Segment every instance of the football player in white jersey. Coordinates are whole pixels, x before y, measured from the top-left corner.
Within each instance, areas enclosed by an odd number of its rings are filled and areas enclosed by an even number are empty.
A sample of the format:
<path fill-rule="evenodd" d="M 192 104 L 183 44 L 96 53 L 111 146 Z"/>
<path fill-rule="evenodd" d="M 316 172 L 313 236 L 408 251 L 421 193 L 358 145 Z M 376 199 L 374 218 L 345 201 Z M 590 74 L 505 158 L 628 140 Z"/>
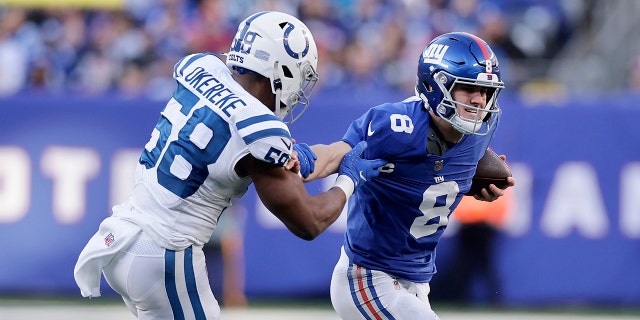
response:
<path fill-rule="evenodd" d="M 134 187 L 127 201 L 113 208 L 113 215 L 102 222 L 97 232 L 89 241 L 79 256 L 73 275 L 84 297 L 100 297 L 100 281 L 102 273 L 112 288 L 122 296 L 128 308 L 140 319 L 219 319 L 220 308 L 209 286 L 202 247 L 210 238 L 222 213 L 232 205 L 232 199 L 241 197 L 252 182 L 263 204 L 298 237 L 308 240 L 314 239 L 338 218 L 349 196 L 369 179 L 379 174 L 377 168 L 386 163 L 382 160 L 364 160 L 360 157 L 367 144 L 359 144 L 345 157 L 334 187 L 315 196 L 309 195 L 304 187 L 292 137 L 283 119 L 293 122 L 308 105 L 308 97 L 318 77 L 316 72 L 318 56 L 316 45 L 308 28 L 295 17 L 280 12 L 258 12 L 242 21 L 224 62 L 212 53 L 193 54 L 185 57 L 174 66 L 173 75 L 177 83 L 176 90 L 164 109 L 139 160 Z"/>
<path fill-rule="evenodd" d="M 439 319 L 429 304 L 429 282 L 435 273 L 436 247 L 454 209 L 470 188 L 477 164 L 492 140 L 499 121 L 500 110 L 497 99 L 503 85 L 497 58 L 485 41 L 469 33 L 449 33 L 437 37 L 429 43 L 419 57 L 416 96 L 400 102 L 383 104 L 372 108 L 352 123 L 341 141 L 326 145 L 315 145 L 311 147 L 317 157 L 315 171 L 307 179 L 314 179 L 338 171 L 340 157 L 364 140 L 370 146 L 364 153 L 364 158 L 386 160 L 389 164 L 381 169 L 384 173 L 374 178 L 356 191 L 349 201 L 348 223 L 340 258 L 335 267 L 331 283 L 331 300 L 336 311 L 344 319 L 415 319 L 428 320 Z M 477 196 L 481 200 L 492 201 L 503 195 L 505 191 L 493 185 Z M 300 163 L 315 162 L 313 155 Z M 515 185 L 515 179 L 509 178 L 509 186 Z"/>

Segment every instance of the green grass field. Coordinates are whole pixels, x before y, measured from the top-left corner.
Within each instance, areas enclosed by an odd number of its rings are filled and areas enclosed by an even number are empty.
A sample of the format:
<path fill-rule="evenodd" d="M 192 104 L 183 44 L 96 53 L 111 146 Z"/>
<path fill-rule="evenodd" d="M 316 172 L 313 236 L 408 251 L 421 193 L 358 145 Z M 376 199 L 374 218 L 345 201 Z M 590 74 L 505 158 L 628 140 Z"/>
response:
<path fill-rule="evenodd" d="M 0 297 L 0 320 L 30 320 L 34 319 L 57 320 L 111 320 L 115 319 L 124 320 L 135 320 L 119 299 L 111 298 L 84 299 L 80 298 L 30 298 Z M 581 308 L 530 309 L 524 310 L 499 310 L 484 308 L 462 308 L 450 305 L 433 305 L 442 320 L 531 320 L 535 319 L 546 320 L 577 320 L 582 319 L 591 320 L 623 320 L 640 319 L 640 310 L 625 310 Z M 271 301 L 251 302 L 248 309 L 222 309 L 222 320 L 252 320 L 256 319 L 265 320 L 335 320 L 339 319 L 331 307 L 330 302 L 288 301 L 279 300 Z"/>

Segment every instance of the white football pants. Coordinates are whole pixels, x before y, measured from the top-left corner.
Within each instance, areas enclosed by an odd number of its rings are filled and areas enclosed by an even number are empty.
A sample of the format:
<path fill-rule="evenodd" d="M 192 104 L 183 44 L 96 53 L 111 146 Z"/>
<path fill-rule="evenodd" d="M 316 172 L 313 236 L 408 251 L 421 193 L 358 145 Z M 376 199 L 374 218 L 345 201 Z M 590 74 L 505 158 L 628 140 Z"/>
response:
<path fill-rule="evenodd" d="M 129 310 L 140 319 L 209 319 L 218 320 L 220 316 L 220 307 L 210 288 L 205 262 L 205 257 L 201 247 L 192 246 L 182 251 L 174 251 L 161 248 L 141 233 L 135 241 L 126 249 L 117 254 L 108 265 L 104 267 L 103 273 L 109 285 L 122 296 Z"/>
<path fill-rule="evenodd" d="M 417 283 L 395 278 L 381 271 L 367 269 L 352 263 L 342 248 L 341 255 L 334 269 L 332 277 L 330 291 L 332 304 L 339 316 L 344 320 L 366 319 L 371 320 L 391 319 L 404 320 L 438 320 L 439 318 L 431 308 L 428 296 L 430 288 L 428 283 Z"/>

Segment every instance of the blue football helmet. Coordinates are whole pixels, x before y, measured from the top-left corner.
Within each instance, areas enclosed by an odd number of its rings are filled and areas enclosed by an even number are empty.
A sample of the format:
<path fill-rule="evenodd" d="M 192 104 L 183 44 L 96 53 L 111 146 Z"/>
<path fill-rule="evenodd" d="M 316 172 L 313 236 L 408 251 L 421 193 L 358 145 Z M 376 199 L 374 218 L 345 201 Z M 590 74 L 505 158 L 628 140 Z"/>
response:
<path fill-rule="evenodd" d="M 486 42 L 478 37 L 468 33 L 455 32 L 441 35 L 432 40 L 426 47 L 419 58 L 416 89 L 416 95 L 424 101 L 426 107 L 432 109 L 436 115 L 447 121 L 458 131 L 465 134 L 486 135 L 496 123 L 500 113 L 497 98 L 504 84 L 501 80 L 498 60 L 493 51 Z M 452 90 L 456 84 L 487 87 L 487 103 L 483 109 L 475 106 L 453 101 Z M 455 105 L 459 105 L 468 110 L 475 110 L 476 118 L 471 119 L 460 116 Z"/>

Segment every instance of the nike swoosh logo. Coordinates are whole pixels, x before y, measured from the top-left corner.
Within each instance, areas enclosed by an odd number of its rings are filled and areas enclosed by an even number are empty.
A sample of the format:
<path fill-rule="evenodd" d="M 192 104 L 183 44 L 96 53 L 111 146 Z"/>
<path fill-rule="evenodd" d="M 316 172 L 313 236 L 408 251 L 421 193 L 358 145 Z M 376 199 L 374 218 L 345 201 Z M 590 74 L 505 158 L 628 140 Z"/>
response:
<path fill-rule="evenodd" d="M 360 171 L 359 174 L 360 178 L 365 181 L 367 181 L 367 180 L 364 175 L 362 171 Z"/>
<path fill-rule="evenodd" d="M 367 134 L 368 132 L 368 136 L 372 136 L 373 135 L 375 131 L 371 129 L 371 123 L 373 122 L 369 122 L 368 129 Z"/>
<path fill-rule="evenodd" d="M 281 140 L 288 150 L 290 150 L 292 145 L 290 142 L 289 144 L 284 140 L 286 139 L 280 138 Z"/>

